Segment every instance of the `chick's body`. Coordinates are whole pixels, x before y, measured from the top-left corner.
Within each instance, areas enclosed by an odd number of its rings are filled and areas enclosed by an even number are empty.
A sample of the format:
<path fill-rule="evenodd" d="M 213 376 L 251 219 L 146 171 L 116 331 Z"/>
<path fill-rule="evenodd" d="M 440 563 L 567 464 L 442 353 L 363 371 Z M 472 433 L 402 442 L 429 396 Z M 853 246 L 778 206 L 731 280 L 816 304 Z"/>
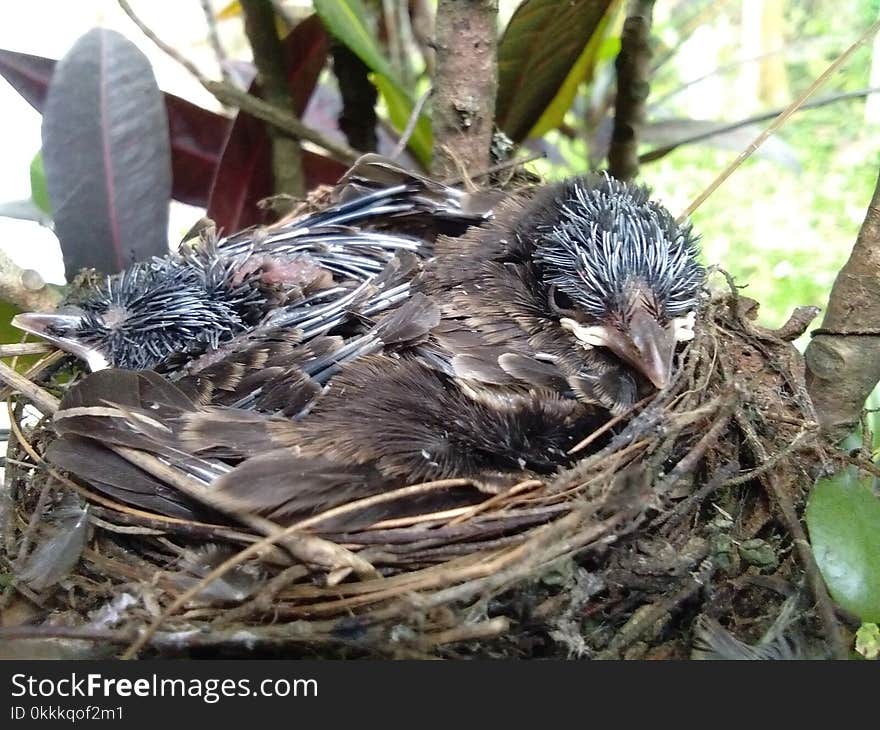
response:
<path fill-rule="evenodd" d="M 569 462 L 571 446 L 616 413 L 624 412 L 637 398 L 669 383 L 676 344 L 691 337 L 703 276 L 689 228 L 678 226 L 665 208 L 648 199 L 647 191 L 597 174 L 509 196 L 495 207 L 492 220 L 454 237 L 439 236 L 435 255 L 414 278 L 410 299 L 343 346 L 279 374 L 273 383 L 299 383 L 319 366 L 333 370 L 323 394 L 295 419 L 217 407 L 180 408 L 180 390 L 170 396 L 161 429 L 143 427 L 129 406 L 102 436 L 129 445 L 133 441 L 211 484 L 214 497 L 237 509 L 288 518 L 407 483 L 462 476 L 491 491 L 514 479 L 549 473 Z M 71 411 L 57 420 L 59 431 L 73 438 L 88 436 L 94 425 L 81 393 L 70 401 Z M 55 449 L 56 462 L 74 467 L 63 446 Z M 143 403 L 146 417 L 155 404 Z"/>

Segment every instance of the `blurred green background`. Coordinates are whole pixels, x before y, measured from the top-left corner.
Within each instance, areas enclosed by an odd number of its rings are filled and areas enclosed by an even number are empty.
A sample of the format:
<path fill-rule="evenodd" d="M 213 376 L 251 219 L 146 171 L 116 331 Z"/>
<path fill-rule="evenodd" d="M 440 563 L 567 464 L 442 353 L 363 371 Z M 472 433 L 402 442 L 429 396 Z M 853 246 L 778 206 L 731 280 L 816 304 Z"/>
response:
<path fill-rule="evenodd" d="M 876 95 L 839 100 L 825 107 L 799 112 L 758 154 L 744 163 L 693 215 L 693 225 L 701 236 L 705 261 L 720 264 L 734 275 L 746 294 L 761 302 L 760 320 L 769 326 L 781 324 L 795 305 L 824 305 L 837 271 L 845 261 L 859 228 L 880 169 L 880 115 Z M 651 88 L 649 122 L 676 119 L 733 121 L 785 106 L 822 73 L 827 66 L 878 17 L 879 0 L 785 2 L 745 0 L 741 2 L 656 3 L 654 36 L 662 43 L 658 56 L 671 56 L 657 68 Z M 732 138 L 682 146 L 658 161 L 642 166 L 642 177 L 675 213 L 682 211 L 769 122 L 764 121 L 738 130 Z M 867 43 L 816 95 L 816 99 L 880 85 L 876 68 L 880 45 Z M 540 172 L 556 179 L 584 167 L 587 144 L 555 132 L 549 137 L 564 159 L 534 164 Z M 576 127 L 576 110 L 566 120 Z M 755 28 L 765 31 L 756 43 Z M 681 90 L 692 78 L 700 80 Z"/>

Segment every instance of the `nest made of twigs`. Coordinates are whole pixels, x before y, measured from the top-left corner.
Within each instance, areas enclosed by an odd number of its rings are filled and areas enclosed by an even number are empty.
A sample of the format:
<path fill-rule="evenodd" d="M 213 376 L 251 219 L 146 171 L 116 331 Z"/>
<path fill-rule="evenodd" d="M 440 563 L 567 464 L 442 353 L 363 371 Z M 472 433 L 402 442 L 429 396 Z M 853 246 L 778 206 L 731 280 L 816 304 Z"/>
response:
<path fill-rule="evenodd" d="M 7 510 L 4 546 L 8 580 L 3 599 L 8 610 L 17 600 L 34 604 L 17 626 L 0 628 L 8 637 L 60 641 L 133 655 L 170 655 L 223 650 L 238 655 L 261 651 L 288 654 L 397 656 L 490 655 L 687 656 L 694 616 L 706 615 L 753 639 L 772 621 L 783 601 L 817 580 L 797 513 L 818 467 L 832 457 L 821 440 L 803 380 L 803 360 L 791 343 L 812 319 L 800 309 L 780 331 L 763 330 L 750 319 L 755 304 L 731 290 L 708 303 L 695 338 L 681 354 L 675 383 L 585 438 L 575 449 L 583 458 L 551 478 L 521 482 L 474 505 L 382 521 L 348 533 L 338 525 L 381 502 L 461 487 L 465 479 L 404 486 L 312 516 L 289 527 L 260 531 L 232 524 L 204 524 L 147 513 L 115 502 L 50 467 L 40 456 L 53 437 L 49 414 L 64 385 L 54 367 L 61 355 L 51 353 L 19 380 L 5 367 L 12 430 L 6 463 Z M 36 588 L 15 575 L 38 544 L 52 505 L 72 490 L 88 505 L 89 533 L 75 566 L 52 585 Z M 820 634 L 830 608 L 825 599 L 806 623 Z M 27 420 L 26 400 L 36 403 L 45 417 Z M 27 350 L 13 345 L 5 354 Z"/>

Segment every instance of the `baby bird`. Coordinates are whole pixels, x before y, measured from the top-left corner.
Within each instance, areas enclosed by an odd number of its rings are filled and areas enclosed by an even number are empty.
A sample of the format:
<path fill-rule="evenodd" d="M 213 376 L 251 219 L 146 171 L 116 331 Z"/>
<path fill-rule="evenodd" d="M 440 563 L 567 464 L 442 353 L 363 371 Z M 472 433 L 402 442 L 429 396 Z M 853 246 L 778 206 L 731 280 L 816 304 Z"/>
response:
<path fill-rule="evenodd" d="M 20 313 L 12 324 L 47 340 L 84 361 L 92 371 L 109 367 L 173 370 L 204 353 L 214 351 L 238 337 L 279 328 L 297 328 L 305 340 L 341 324 L 352 310 L 376 313 L 406 297 L 406 286 L 380 292 L 375 285 L 381 272 L 396 255 L 407 252 L 421 258 L 432 255 L 432 241 L 437 231 L 454 233 L 487 219 L 491 210 L 486 201 L 389 164 L 375 155 L 367 155 L 339 182 L 326 209 L 265 228 L 250 229 L 219 240 L 210 230 L 194 243 L 185 242 L 177 253 L 136 264 L 120 274 L 100 279 L 57 313 Z"/>
<path fill-rule="evenodd" d="M 134 495 L 125 471 L 136 468 L 115 456 L 112 467 L 81 456 L 98 441 L 152 451 L 174 468 L 210 487 L 211 504 L 221 509 L 262 514 L 282 522 L 386 489 L 426 480 L 463 476 L 490 493 L 521 478 L 551 473 L 568 462 L 571 445 L 646 394 L 670 384 L 677 344 L 692 338 L 705 274 L 697 260 L 696 239 L 641 187 L 622 183 L 604 175 L 591 175 L 510 195 L 495 204 L 490 220 L 436 239 L 434 256 L 415 274 L 408 299 L 331 353 L 316 356 L 261 388 L 302 381 L 303 368 L 337 368 L 307 409 L 290 417 L 238 407 L 205 407 L 182 380 L 175 386 L 157 375 L 110 370 L 92 376 L 70 390 L 54 422 L 61 438 L 52 445 L 48 458 L 120 498 L 136 504 L 154 503 L 157 488 L 181 510 L 195 509 L 154 475 L 139 474 L 142 496 Z M 338 368 L 338 353 L 345 351 L 346 363 Z"/>

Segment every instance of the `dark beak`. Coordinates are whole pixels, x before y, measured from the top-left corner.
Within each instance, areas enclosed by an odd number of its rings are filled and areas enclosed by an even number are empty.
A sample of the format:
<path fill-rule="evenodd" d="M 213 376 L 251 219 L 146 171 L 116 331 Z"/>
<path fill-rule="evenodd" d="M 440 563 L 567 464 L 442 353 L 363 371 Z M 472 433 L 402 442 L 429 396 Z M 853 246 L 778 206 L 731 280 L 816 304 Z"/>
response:
<path fill-rule="evenodd" d="M 662 389 L 669 385 L 671 379 L 672 361 L 676 342 L 673 333 L 663 326 L 646 309 L 639 307 L 630 320 L 628 332 L 616 334 L 608 339 L 607 345 L 613 352 L 648 379 L 656 388 Z"/>
<path fill-rule="evenodd" d="M 11 324 L 24 331 L 37 336 L 55 345 L 60 349 L 73 355 L 84 361 L 92 371 L 100 370 L 109 366 L 109 362 L 102 353 L 78 340 L 75 335 L 66 333 L 74 333 L 81 321 L 80 314 L 58 312 L 56 313 L 22 313 L 13 317 Z"/>
<path fill-rule="evenodd" d="M 669 330 L 661 326 L 656 318 L 640 307 L 630 320 L 630 336 L 636 351 L 636 358 L 630 363 L 660 390 L 669 385 L 671 379 L 672 361 L 675 345 L 674 336 Z"/>

